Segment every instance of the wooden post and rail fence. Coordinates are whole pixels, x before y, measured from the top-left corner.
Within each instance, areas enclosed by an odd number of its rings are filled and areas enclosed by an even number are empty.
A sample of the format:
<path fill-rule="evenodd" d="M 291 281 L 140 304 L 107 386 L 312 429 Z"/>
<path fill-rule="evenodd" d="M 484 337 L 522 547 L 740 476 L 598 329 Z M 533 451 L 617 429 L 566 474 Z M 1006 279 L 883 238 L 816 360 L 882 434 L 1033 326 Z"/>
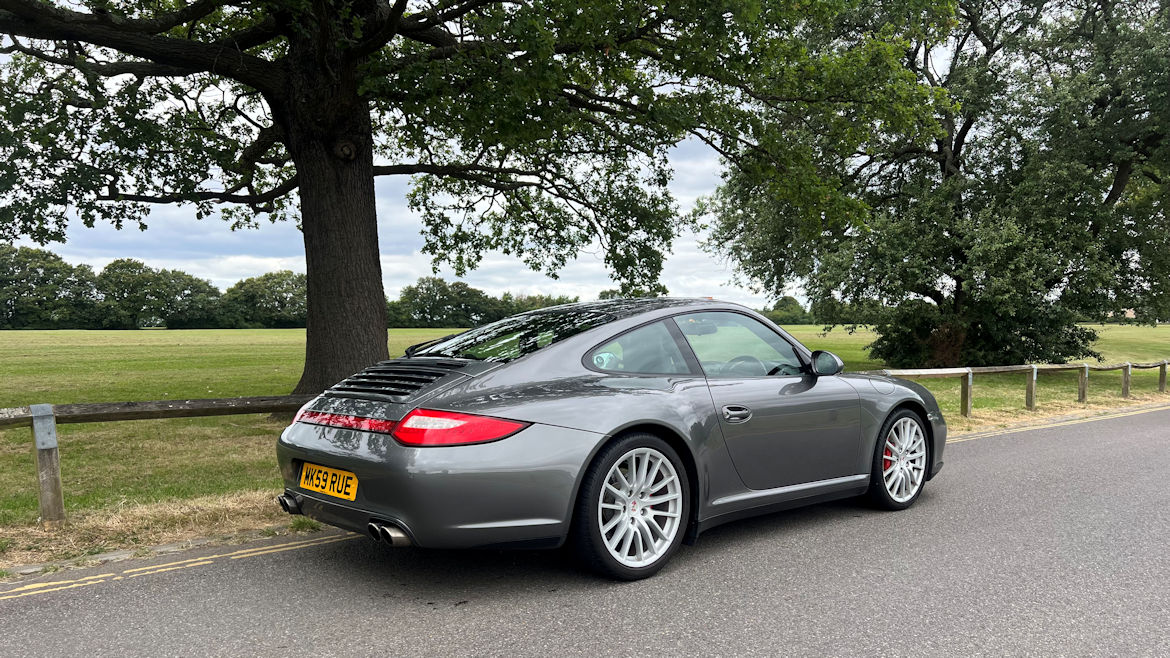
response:
<path fill-rule="evenodd" d="M 293 412 L 315 397 L 311 395 L 229 398 L 105 403 L 38 404 L 22 407 L 0 409 L 0 428 L 25 426 L 33 428 L 39 488 L 40 520 L 47 527 L 64 523 L 65 513 L 56 426 L 60 424 Z M 961 398 L 960 411 L 963 416 L 971 416 L 974 392 L 974 375 L 982 374 L 1028 373 L 1024 404 L 1029 411 L 1036 408 L 1035 382 L 1039 372 L 1079 370 L 1078 402 L 1087 402 L 1089 371 L 1122 370 L 1122 397 L 1128 399 L 1132 369 L 1159 369 L 1158 391 L 1166 393 L 1168 361 L 1149 363 L 1128 363 L 1104 366 L 1084 364 L 1070 365 L 1027 365 L 960 368 L 881 370 L 868 372 L 904 378 L 959 378 L 961 382 Z"/>

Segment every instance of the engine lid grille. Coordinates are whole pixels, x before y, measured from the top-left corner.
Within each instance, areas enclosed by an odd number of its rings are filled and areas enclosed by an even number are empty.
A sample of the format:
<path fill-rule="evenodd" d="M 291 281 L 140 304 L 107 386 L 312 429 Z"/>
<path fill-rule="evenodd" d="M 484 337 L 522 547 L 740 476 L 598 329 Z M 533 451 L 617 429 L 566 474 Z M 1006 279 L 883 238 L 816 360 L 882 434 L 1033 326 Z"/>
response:
<path fill-rule="evenodd" d="M 462 361 L 423 359 L 398 359 L 380 362 L 363 370 L 328 389 L 324 394 L 331 397 L 341 397 L 387 399 L 397 402 L 414 395 L 423 390 L 430 388 L 442 379 L 454 374 L 468 364 Z"/>

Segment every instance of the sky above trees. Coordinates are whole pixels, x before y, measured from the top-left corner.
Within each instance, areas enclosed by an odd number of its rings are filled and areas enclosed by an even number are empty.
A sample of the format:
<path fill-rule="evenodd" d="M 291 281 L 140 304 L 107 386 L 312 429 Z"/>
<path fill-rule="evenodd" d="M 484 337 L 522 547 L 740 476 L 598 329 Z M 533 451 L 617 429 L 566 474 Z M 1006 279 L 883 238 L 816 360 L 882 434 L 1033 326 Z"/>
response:
<path fill-rule="evenodd" d="M 103 223 L 90 230 L 76 221 L 68 231 L 68 242 L 48 247 L 72 264 L 88 263 L 99 269 L 117 258 L 136 258 L 156 268 L 179 269 L 209 280 L 223 290 L 242 279 L 284 269 L 304 272 L 304 248 L 296 226 L 285 221 L 230 233 L 219 219 L 196 220 L 192 208 L 161 206 L 153 208 L 147 232 L 129 228 L 118 231 Z M 528 269 L 515 258 L 496 253 L 462 280 L 495 296 L 507 291 L 525 294 L 556 294 L 592 299 L 603 289 L 615 288 L 598 254 L 584 253 L 554 280 Z M 381 179 L 376 182 L 384 285 L 388 296 L 395 299 L 403 287 L 430 273 L 430 259 L 421 253 L 420 220 L 405 205 L 405 179 Z M 711 296 L 756 307 L 764 306 L 766 297 L 734 282 L 731 268 L 699 247 L 700 235 L 688 234 L 679 239 L 665 265 L 663 282 L 673 296 Z M 675 174 L 671 188 L 685 213 L 697 197 L 712 192 L 719 183 L 719 163 L 713 152 L 704 145 L 689 141 L 671 153 Z M 446 267 L 440 273 L 449 280 L 456 279 Z M 409 243 L 399 238 L 404 235 L 411 235 Z M 21 245 L 36 246 L 24 240 Z"/>

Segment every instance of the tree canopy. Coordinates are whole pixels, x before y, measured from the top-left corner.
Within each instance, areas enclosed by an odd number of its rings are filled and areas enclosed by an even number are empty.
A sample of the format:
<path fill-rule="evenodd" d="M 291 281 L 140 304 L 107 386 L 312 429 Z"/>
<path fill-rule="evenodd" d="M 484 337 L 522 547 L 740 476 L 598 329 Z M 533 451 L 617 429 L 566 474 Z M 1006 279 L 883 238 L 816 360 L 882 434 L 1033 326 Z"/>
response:
<path fill-rule="evenodd" d="M 240 328 L 294 328 L 306 326 L 307 276 L 285 270 L 239 280 L 223 293 L 209 281 L 179 270 L 155 269 L 135 259 L 115 259 L 95 275 L 91 265 L 72 265 L 51 251 L 0 244 L 0 329 L 135 329 L 145 327 L 165 327 L 169 329 Z M 494 297 L 461 281 L 449 282 L 437 277 L 424 277 L 404 288 L 399 300 L 387 300 L 389 327 L 468 328 L 530 310 L 578 301 L 577 297 L 504 293 Z"/>
<path fill-rule="evenodd" d="M 614 277 L 626 288 L 654 289 L 665 252 L 682 224 L 669 191 L 668 151 L 685 138 L 700 140 L 732 162 L 775 173 L 780 184 L 817 198 L 814 152 L 791 146 L 787 130 L 817 132 L 822 147 L 838 152 L 878 125 L 894 131 L 912 124 L 931 96 L 899 63 L 908 40 L 928 34 L 949 3 L 913 0 L 893 8 L 854 0 L 625 2 L 449 0 L 202 0 L 145 4 L 121 0 L 69 4 L 61 0 L 0 0 L 0 114 L 0 238 L 26 236 L 42 242 L 62 239 L 68 221 L 141 226 L 152 203 L 191 203 L 200 217 L 219 213 L 235 225 L 295 216 L 304 231 L 308 285 L 306 369 L 297 391 L 315 391 L 387 354 L 373 179 L 383 175 L 411 175 L 410 205 L 422 218 L 426 252 L 462 273 L 491 249 L 514 255 L 533 268 L 553 273 L 586 245 L 599 244 Z"/>
<path fill-rule="evenodd" d="M 813 193 L 745 168 L 735 169 L 707 208 L 717 220 L 710 244 L 740 266 L 746 275 L 772 292 L 802 283 L 820 322 L 872 322 L 881 336 L 872 346 L 872 355 L 896 366 L 967 365 L 1052 361 L 1093 355 L 1094 332 L 1075 323 L 1079 319 L 1102 319 L 1131 309 L 1147 321 L 1170 318 L 1170 221 L 1166 213 L 1170 118 L 1170 9 L 1152 0 L 1083 2 L 1055 1 L 960 0 L 953 29 L 939 38 L 914 39 L 903 55 L 905 69 L 931 90 L 933 120 L 909 132 L 884 126 L 841 151 L 824 147 L 814 116 L 807 130 L 790 129 L 794 149 L 812 149 L 821 186 Z"/>

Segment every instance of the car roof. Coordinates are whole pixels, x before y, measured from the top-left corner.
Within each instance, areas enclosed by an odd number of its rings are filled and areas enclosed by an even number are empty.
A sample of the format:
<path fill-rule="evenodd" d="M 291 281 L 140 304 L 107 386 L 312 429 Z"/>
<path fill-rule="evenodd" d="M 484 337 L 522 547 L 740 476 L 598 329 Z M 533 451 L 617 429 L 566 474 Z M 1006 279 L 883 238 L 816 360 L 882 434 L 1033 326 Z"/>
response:
<path fill-rule="evenodd" d="M 713 306 L 727 306 L 727 303 L 705 298 L 687 298 L 654 297 L 650 298 L 627 298 L 580 302 L 536 309 L 525 313 L 531 315 L 549 313 L 584 312 L 604 313 L 610 315 L 613 321 L 620 320 L 650 312 L 668 308 L 702 307 Z"/>

